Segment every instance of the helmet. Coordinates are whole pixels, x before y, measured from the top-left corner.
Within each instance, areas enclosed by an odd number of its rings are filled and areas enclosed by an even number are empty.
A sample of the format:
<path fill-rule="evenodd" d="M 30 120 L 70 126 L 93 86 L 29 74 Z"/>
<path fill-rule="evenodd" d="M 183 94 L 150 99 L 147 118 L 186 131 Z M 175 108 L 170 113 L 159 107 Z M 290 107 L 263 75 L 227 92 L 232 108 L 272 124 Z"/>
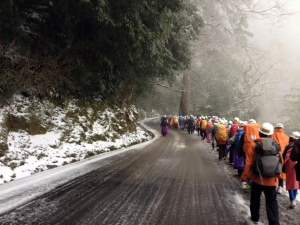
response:
<path fill-rule="evenodd" d="M 231 125 L 234 123 L 232 121 L 228 121 L 228 124 Z"/>
<path fill-rule="evenodd" d="M 293 131 L 295 132 L 291 132 L 293 133 L 289 136 L 292 137 L 294 139 L 299 139 L 300 137 L 300 133 L 297 131 Z"/>
<path fill-rule="evenodd" d="M 269 136 L 273 134 L 274 133 L 274 129 L 273 125 L 267 122 L 265 123 L 263 123 L 259 129 L 260 134 L 261 133 Z"/>
<path fill-rule="evenodd" d="M 236 117 L 232 120 L 235 121 L 239 121 L 239 119 L 240 118 Z"/>
<path fill-rule="evenodd" d="M 284 128 L 283 124 L 281 123 L 277 123 L 275 127 L 276 128 Z"/>
<path fill-rule="evenodd" d="M 249 119 L 248 123 L 251 124 L 256 124 L 256 120 L 252 119 Z"/>
<path fill-rule="evenodd" d="M 242 127 L 246 125 L 247 124 L 243 121 L 240 121 L 239 126 L 240 127 Z"/>

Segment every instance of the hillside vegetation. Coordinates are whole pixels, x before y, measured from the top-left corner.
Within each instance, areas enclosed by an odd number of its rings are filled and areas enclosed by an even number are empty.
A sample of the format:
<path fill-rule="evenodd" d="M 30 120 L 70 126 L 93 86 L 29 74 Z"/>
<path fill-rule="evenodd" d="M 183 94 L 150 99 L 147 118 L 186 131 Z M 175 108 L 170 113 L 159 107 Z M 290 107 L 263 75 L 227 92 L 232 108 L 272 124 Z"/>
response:
<path fill-rule="evenodd" d="M 65 0 L 50 1 L 46 0 L 2 0 L 0 4 L 1 15 L 0 26 L 0 99 L 0 103 L 11 97 L 14 93 L 21 92 L 28 96 L 37 96 L 42 99 L 50 98 L 60 103 L 69 98 L 86 99 L 98 99 L 122 106 L 130 103 L 133 98 L 139 98 L 150 86 L 149 82 L 155 80 L 173 80 L 176 72 L 185 69 L 190 63 L 190 50 L 188 41 L 196 37 L 203 23 L 194 6 L 181 0 L 130 1 L 76 0 L 69 1 Z"/>

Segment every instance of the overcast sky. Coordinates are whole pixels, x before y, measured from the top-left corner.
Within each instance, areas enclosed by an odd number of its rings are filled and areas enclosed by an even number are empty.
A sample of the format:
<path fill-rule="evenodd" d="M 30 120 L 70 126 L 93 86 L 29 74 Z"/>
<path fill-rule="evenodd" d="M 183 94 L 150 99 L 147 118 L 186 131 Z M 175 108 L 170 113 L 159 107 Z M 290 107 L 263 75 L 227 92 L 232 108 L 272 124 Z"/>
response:
<path fill-rule="evenodd" d="M 297 63 L 294 65 L 300 70 L 300 29 L 300 13 L 298 13 L 291 16 L 287 16 L 281 24 L 271 25 L 270 20 L 252 20 L 250 23 L 250 30 L 253 32 L 254 36 L 252 40 L 254 42 L 260 46 L 267 46 L 273 41 L 279 41 L 287 49 L 293 50 L 296 54 L 298 59 Z M 298 0 L 292 0 L 290 3 L 290 9 L 296 11 L 300 12 L 300 1 Z"/>

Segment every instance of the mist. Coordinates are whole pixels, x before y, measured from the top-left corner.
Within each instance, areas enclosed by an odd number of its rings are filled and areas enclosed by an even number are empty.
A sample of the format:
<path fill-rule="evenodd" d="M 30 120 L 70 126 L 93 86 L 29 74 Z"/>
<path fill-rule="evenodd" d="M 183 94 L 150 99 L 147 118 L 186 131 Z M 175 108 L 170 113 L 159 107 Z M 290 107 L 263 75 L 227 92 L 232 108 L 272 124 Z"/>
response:
<path fill-rule="evenodd" d="M 254 36 L 249 40 L 251 44 L 265 50 L 272 49 L 274 50 L 274 43 L 280 46 L 279 53 L 288 68 L 283 73 L 287 73 L 289 79 L 282 79 L 282 82 L 277 84 L 275 87 L 272 98 L 277 100 L 276 101 L 272 101 L 262 109 L 258 119 L 262 121 L 268 121 L 274 123 L 280 122 L 283 123 L 289 120 L 289 117 L 281 116 L 281 113 L 284 108 L 284 96 L 291 93 L 294 85 L 295 85 L 294 81 L 300 78 L 300 43 L 299 39 L 300 35 L 300 28 L 299 24 L 300 18 L 300 1 L 290 1 L 286 8 L 290 14 L 282 17 L 277 21 L 273 21 L 267 18 L 255 19 L 249 20 L 249 29 Z"/>
<path fill-rule="evenodd" d="M 300 119 L 295 113 L 297 109 L 297 99 L 300 98 L 298 87 L 299 83 L 300 61 L 300 24 L 300 2 L 295 0 L 282 1 L 252 0 L 237 3 L 227 0 L 218 1 L 210 0 L 194 0 L 193 3 L 199 8 L 199 13 L 205 21 L 199 38 L 191 44 L 192 59 L 190 67 L 178 74 L 175 80 L 161 81 L 168 88 L 156 87 L 152 93 L 150 98 L 144 98 L 143 106 L 146 101 L 148 109 L 156 110 L 158 114 L 178 115 L 183 113 L 196 116 L 205 115 L 215 115 L 230 118 L 237 116 L 244 120 L 254 118 L 259 122 L 284 123 L 289 131 L 300 128 L 300 123 L 295 121 Z M 183 84 L 183 80 L 190 80 L 190 85 Z M 182 109 L 184 104 L 187 109 Z"/>

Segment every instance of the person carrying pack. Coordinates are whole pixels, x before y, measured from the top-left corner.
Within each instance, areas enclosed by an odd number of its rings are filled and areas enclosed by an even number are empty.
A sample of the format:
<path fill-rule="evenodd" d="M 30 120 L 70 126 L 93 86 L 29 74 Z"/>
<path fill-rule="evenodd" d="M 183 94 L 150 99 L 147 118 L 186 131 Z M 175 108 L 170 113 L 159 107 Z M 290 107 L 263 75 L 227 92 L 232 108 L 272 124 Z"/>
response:
<path fill-rule="evenodd" d="M 228 131 L 224 123 L 226 122 L 221 120 L 220 122 L 221 123 L 217 125 L 216 129 L 215 138 L 216 138 L 219 150 L 219 160 L 226 160 L 227 156 L 227 151 L 226 147 L 227 141 L 227 133 Z"/>
<path fill-rule="evenodd" d="M 201 123 L 200 132 L 201 138 L 203 141 L 206 137 L 206 127 L 208 122 L 206 118 L 207 117 L 203 117 Z"/>
<path fill-rule="evenodd" d="M 279 225 L 279 217 L 277 197 L 276 188 L 278 185 L 278 177 L 281 170 L 281 160 L 280 155 L 278 159 L 277 155 L 279 155 L 280 147 L 277 142 L 269 137 L 274 133 L 274 128 L 272 124 L 268 123 L 263 123 L 259 129 L 259 137 L 249 145 L 248 151 L 246 156 L 244 169 L 242 174 L 241 179 L 242 184 L 248 180 L 252 180 L 250 203 L 251 220 L 255 223 L 259 222 L 260 212 L 259 214 L 260 204 L 260 198 L 263 191 L 266 201 L 266 208 L 268 220 L 269 224 L 274 224 Z"/>
<path fill-rule="evenodd" d="M 297 162 L 297 163 L 294 168 L 296 173 L 296 180 L 300 182 L 300 138 L 296 141 L 295 141 L 294 145 L 290 154 L 290 157 L 291 161 L 296 162 Z"/>
<path fill-rule="evenodd" d="M 161 122 L 160 124 L 161 128 L 161 132 L 162 136 L 166 137 L 166 136 L 168 133 L 168 120 L 166 116 L 164 116 L 161 118 Z"/>
<path fill-rule="evenodd" d="M 230 128 L 228 132 L 228 139 L 232 138 L 236 133 L 239 128 L 239 118 L 237 117 L 235 117 L 232 123 L 233 123 Z M 232 166 L 234 162 L 234 145 L 230 144 L 229 149 L 229 162 Z"/>
<path fill-rule="evenodd" d="M 162 126 L 167 126 L 168 125 L 168 121 L 166 117 L 163 117 L 162 120 Z"/>
<path fill-rule="evenodd" d="M 228 141 L 228 142 L 231 146 L 233 149 L 233 168 L 236 169 L 237 169 L 238 175 L 241 175 L 243 171 L 244 167 L 244 163 L 243 146 L 243 137 L 244 131 L 243 129 L 245 125 L 245 122 L 241 121 L 239 125 L 239 128 L 235 133 Z M 241 153 L 243 154 L 240 154 Z"/>
<path fill-rule="evenodd" d="M 280 152 L 280 147 L 278 143 L 274 140 L 270 138 L 266 138 L 256 143 L 256 159 L 253 166 L 252 171 L 254 174 L 258 175 L 262 178 L 263 177 L 272 177 L 279 176 L 282 171 L 282 164 Z"/>
<path fill-rule="evenodd" d="M 194 117 L 191 115 L 187 121 L 188 129 L 187 127 L 188 131 L 188 134 L 192 134 L 194 131 L 194 126 L 195 124 Z"/>
<path fill-rule="evenodd" d="M 273 139 L 279 144 L 281 148 L 280 153 L 281 157 L 282 155 L 286 145 L 288 145 L 289 141 L 289 137 L 284 133 L 284 127 L 282 123 L 278 123 L 275 125 L 274 134 L 270 137 Z M 281 194 L 282 191 L 284 186 L 284 180 L 286 180 L 286 174 L 282 172 L 280 175 L 279 180 L 279 184 L 277 188 L 277 193 L 280 194 Z M 283 165 L 283 162 L 282 163 Z"/>
<path fill-rule="evenodd" d="M 290 203 L 288 207 L 291 209 L 295 208 L 296 204 L 296 199 L 298 192 L 299 187 L 299 183 L 296 178 L 296 173 L 295 166 L 298 162 L 293 162 L 290 158 L 290 156 L 292 149 L 294 145 L 294 142 L 300 138 L 300 133 L 296 131 L 290 135 L 289 140 L 289 144 L 286 146 L 282 155 L 284 161 L 283 170 L 286 174 L 286 190 L 288 190 Z"/>

